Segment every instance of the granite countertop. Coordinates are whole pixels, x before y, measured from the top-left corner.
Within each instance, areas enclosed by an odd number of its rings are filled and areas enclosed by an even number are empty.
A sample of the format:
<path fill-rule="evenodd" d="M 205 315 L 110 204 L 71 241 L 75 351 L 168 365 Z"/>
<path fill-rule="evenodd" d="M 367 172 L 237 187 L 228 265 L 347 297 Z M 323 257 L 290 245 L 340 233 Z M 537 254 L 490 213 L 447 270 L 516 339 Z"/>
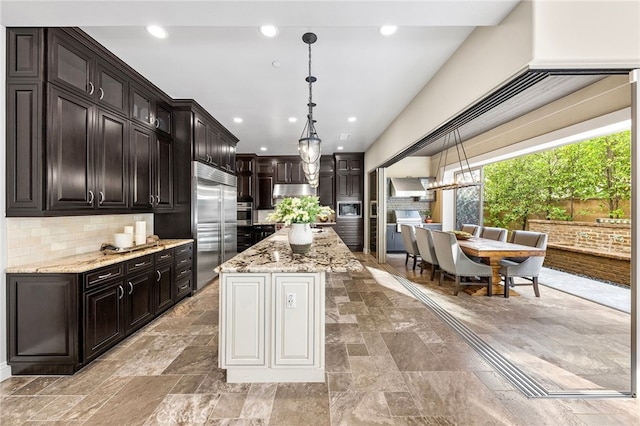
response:
<path fill-rule="evenodd" d="M 15 266 L 6 268 L 6 273 L 81 273 L 107 266 L 132 259 L 189 243 L 193 241 L 192 239 L 164 239 L 159 241 L 157 246 L 150 247 L 132 252 L 113 254 L 108 254 L 98 251 L 60 258 L 49 261 Z"/>
<path fill-rule="evenodd" d="M 336 221 L 328 221 L 326 222 L 316 222 L 311 225 L 316 226 L 327 226 L 327 225 L 331 226 L 336 225 Z M 273 225 L 277 225 L 273 222 L 255 222 L 254 221 L 253 226 Z"/>
<path fill-rule="evenodd" d="M 347 272 L 360 271 L 364 268 L 332 228 L 324 228 L 314 233 L 314 239 L 310 250 L 306 255 L 293 254 L 289 246 L 287 234 L 290 229 L 284 228 L 248 249 L 216 268 L 217 273 L 257 273 L 280 272 Z"/>

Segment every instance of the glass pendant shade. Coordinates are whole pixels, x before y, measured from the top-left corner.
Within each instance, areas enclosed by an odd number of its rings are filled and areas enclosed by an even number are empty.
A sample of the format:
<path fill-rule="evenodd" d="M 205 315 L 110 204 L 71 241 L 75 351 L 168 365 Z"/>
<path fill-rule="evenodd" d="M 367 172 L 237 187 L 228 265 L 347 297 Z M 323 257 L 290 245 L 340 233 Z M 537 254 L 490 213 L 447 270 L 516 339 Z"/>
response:
<path fill-rule="evenodd" d="M 312 133 L 308 136 L 300 139 L 298 147 L 300 157 L 301 157 L 304 163 L 314 163 L 318 161 L 320 157 L 320 149 L 321 139 L 314 133 Z"/>
<path fill-rule="evenodd" d="M 303 162 L 302 165 L 303 171 L 307 176 L 317 174 L 319 170 L 320 167 L 319 160 L 311 163 Z"/>

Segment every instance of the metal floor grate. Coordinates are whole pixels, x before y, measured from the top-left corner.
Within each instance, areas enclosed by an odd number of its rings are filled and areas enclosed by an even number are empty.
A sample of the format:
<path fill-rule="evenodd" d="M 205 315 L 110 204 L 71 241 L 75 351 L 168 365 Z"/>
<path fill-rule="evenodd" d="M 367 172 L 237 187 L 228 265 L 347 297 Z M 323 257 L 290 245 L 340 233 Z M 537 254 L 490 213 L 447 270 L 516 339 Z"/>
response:
<path fill-rule="evenodd" d="M 384 264 L 378 265 L 389 273 L 415 297 L 434 312 L 439 318 L 453 329 L 501 375 L 517 389 L 530 398 L 627 398 L 632 397 L 631 393 L 606 390 L 548 391 L 533 378 L 524 372 L 484 341 L 474 332 L 417 288 L 416 284 L 405 278 L 396 274 L 392 268 Z"/>

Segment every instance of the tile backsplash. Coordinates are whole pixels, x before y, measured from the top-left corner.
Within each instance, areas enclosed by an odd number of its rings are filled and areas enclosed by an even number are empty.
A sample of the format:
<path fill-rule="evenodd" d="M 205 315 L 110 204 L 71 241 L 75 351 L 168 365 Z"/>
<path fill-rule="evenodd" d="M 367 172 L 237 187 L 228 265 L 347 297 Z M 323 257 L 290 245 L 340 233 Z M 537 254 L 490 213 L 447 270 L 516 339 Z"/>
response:
<path fill-rule="evenodd" d="M 105 215 L 42 218 L 7 218 L 7 263 L 8 267 L 54 259 L 99 250 L 102 243 L 113 241 L 113 234 L 123 232 L 125 225 L 135 225 L 135 221 L 146 221 L 147 235 L 152 235 L 154 227 L 152 212 L 143 214 Z"/>

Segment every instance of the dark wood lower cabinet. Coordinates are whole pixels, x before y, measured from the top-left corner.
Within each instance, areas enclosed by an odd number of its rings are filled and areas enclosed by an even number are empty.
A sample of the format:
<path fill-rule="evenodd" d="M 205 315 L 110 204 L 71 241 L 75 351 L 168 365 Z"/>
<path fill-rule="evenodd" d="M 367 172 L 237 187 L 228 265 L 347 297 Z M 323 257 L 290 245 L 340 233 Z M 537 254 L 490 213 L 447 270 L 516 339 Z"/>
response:
<path fill-rule="evenodd" d="M 124 281 L 120 279 L 96 291 L 87 292 L 84 297 L 85 318 L 84 325 L 84 334 L 83 338 L 84 342 L 85 360 L 91 360 L 119 341 L 125 336 L 124 306 Z"/>
<path fill-rule="evenodd" d="M 78 274 L 7 273 L 8 293 L 7 313 L 8 333 L 8 362 L 14 375 L 23 374 L 73 374 L 104 352 L 169 308 L 192 291 L 192 264 L 193 242 L 156 253 L 154 257 L 149 255 Z"/>

